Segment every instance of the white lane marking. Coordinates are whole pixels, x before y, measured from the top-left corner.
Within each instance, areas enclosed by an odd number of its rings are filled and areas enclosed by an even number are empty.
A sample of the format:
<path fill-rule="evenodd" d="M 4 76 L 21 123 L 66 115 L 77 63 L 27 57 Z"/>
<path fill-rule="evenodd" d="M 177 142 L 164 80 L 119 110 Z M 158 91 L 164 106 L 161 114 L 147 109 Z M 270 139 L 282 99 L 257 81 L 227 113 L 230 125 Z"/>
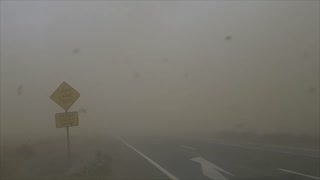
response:
<path fill-rule="evenodd" d="M 182 148 L 190 149 L 191 150 L 195 150 L 195 148 L 187 146 L 181 145 Z"/>
<path fill-rule="evenodd" d="M 125 141 L 120 138 L 119 138 L 122 143 L 123 143 L 133 150 L 144 158 L 148 161 L 153 165 L 156 167 L 170 178 L 170 179 L 175 180 L 179 180 L 178 178 L 169 172 L 154 161 L 147 156 L 145 155 L 141 152 L 129 144 L 125 142 Z"/>
<path fill-rule="evenodd" d="M 315 149 L 306 148 L 296 147 L 285 146 L 281 145 L 282 146 L 278 145 L 266 144 L 254 144 L 252 145 L 257 145 L 269 147 L 285 148 L 290 149 L 294 149 L 306 151 L 313 152 L 319 152 L 319 150 Z"/>
<path fill-rule="evenodd" d="M 311 157 L 315 157 L 319 158 L 320 157 L 319 155 L 315 155 L 305 154 L 297 153 L 282 151 L 271 150 L 269 149 L 256 148 L 244 146 L 231 144 L 227 143 L 215 142 L 212 143 L 220 144 L 224 145 L 237 147 L 241 148 L 245 148 L 258 150 L 267 151 L 281 153 L 294 155 L 307 156 Z"/>
<path fill-rule="evenodd" d="M 250 143 L 244 143 L 241 145 L 251 145 L 265 147 L 271 147 L 282 148 L 293 149 L 307 151 L 311 152 L 315 152 L 316 153 L 320 151 L 318 149 L 314 149 L 306 148 L 296 147 L 281 145 L 266 144 Z M 227 142 L 227 141 L 220 139 L 214 139 L 214 140 L 222 142 Z"/>
<path fill-rule="evenodd" d="M 196 157 L 196 158 L 189 159 L 191 160 L 200 163 L 201 165 L 202 170 L 203 174 L 211 179 L 216 180 L 229 180 L 224 176 L 218 171 L 221 171 L 232 176 L 234 176 L 234 175 L 228 172 L 221 168 L 209 161 L 201 157 Z"/>
<path fill-rule="evenodd" d="M 302 176 L 314 179 L 316 179 L 320 180 L 320 177 L 313 176 L 305 174 L 292 171 L 284 169 L 280 169 L 280 167 L 278 170 L 290 173 Z"/>
<path fill-rule="evenodd" d="M 155 145 L 159 145 L 161 143 L 152 142 L 149 144 Z"/>

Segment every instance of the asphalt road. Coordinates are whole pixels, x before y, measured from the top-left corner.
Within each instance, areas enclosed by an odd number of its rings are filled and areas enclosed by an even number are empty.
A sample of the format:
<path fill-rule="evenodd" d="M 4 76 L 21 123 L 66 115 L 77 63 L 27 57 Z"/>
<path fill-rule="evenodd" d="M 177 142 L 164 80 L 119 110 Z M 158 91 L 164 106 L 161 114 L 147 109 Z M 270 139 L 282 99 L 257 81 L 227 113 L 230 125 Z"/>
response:
<path fill-rule="evenodd" d="M 179 137 L 181 138 L 166 136 L 124 136 L 99 135 L 90 137 L 72 137 L 71 162 L 67 161 L 67 156 L 65 143 L 65 139 L 56 139 L 40 141 L 26 146 L 32 151 L 28 153 L 28 149 L 14 148 L 15 146 L 5 148 L 4 155 L 2 159 L 2 168 L 1 179 L 93 179 L 124 180 L 241 180 L 312 180 L 316 179 L 320 180 L 320 161 L 319 150 L 301 149 L 289 147 L 269 145 L 246 144 L 242 144 L 214 139 L 203 139 L 191 137 Z"/>
<path fill-rule="evenodd" d="M 157 137 L 120 137 L 119 140 L 131 155 L 136 158 L 131 161 L 140 160 L 136 162 L 143 163 L 143 169 L 139 172 L 144 172 L 148 175 L 148 179 L 177 179 L 208 180 L 212 179 L 219 180 L 305 180 L 320 179 L 320 158 L 318 150 L 301 149 L 268 145 L 264 146 L 253 144 L 238 144 L 217 140 L 192 140 L 175 138 Z M 139 167 L 139 163 L 137 163 L 135 168 Z"/>

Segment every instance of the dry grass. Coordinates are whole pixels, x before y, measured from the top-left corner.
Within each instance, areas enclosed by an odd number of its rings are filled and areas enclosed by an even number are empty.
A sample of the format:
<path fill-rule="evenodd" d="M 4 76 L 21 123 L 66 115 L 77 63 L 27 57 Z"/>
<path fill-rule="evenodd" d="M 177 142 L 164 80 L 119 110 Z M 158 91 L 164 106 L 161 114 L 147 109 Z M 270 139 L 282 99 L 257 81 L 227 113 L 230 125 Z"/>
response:
<path fill-rule="evenodd" d="M 106 179 L 111 173 L 111 166 L 112 160 L 106 151 L 100 151 L 101 147 L 99 143 L 90 139 L 83 139 L 82 137 L 81 141 L 74 138 L 71 145 L 72 149 L 72 157 L 71 161 L 68 161 L 67 156 L 67 152 L 65 139 L 52 139 L 44 141 L 38 141 L 31 143 L 22 143 L 2 147 L 2 155 L 1 160 L 2 168 L 1 179 L 14 179 L 18 180 L 27 179 L 83 179 Z M 108 142 L 105 139 L 104 142 Z"/>

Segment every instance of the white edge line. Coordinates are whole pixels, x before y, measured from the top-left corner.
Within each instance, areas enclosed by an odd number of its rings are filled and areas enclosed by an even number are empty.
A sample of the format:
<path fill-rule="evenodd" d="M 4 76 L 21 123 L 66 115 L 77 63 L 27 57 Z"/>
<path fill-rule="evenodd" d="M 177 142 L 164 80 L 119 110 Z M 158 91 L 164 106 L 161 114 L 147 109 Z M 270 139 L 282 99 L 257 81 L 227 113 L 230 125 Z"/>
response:
<path fill-rule="evenodd" d="M 320 156 L 316 155 L 304 154 L 298 153 L 288 152 L 280 151 L 265 149 L 260 148 L 248 147 L 240 145 L 236 145 L 224 143 L 218 142 L 214 142 L 212 143 L 220 144 L 224 145 L 237 147 L 241 148 L 245 148 L 259 150 L 266 151 L 275 152 L 287 154 L 296 155 L 304 156 L 315 157 L 319 158 Z"/>
<path fill-rule="evenodd" d="M 182 148 L 186 148 L 191 150 L 195 150 L 195 148 L 187 146 L 181 145 Z"/>
<path fill-rule="evenodd" d="M 292 171 L 284 169 L 279 168 L 278 170 L 290 173 L 302 176 L 311 178 L 320 180 L 320 177 L 313 176 L 305 174 Z"/>
<path fill-rule="evenodd" d="M 250 145 L 261 146 L 265 147 L 263 146 L 269 147 L 267 146 L 272 147 L 285 148 L 290 149 L 294 149 L 308 151 L 318 152 L 320 150 L 316 149 L 306 148 L 299 147 L 295 147 L 282 145 L 266 144 L 250 143 L 243 143 L 243 145 Z M 227 141 L 220 139 L 215 139 L 216 141 L 225 142 Z"/>
<path fill-rule="evenodd" d="M 125 141 L 120 138 L 119 139 L 120 141 L 133 150 L 144 158 L 148 161 L 153 165 L 156 167 L 170 178 L 170 179 L 175 180 L 179 180 L 178 178 L 169 172 L 154 161 L 135 148 L 129 144 L 125 142 Z"/>

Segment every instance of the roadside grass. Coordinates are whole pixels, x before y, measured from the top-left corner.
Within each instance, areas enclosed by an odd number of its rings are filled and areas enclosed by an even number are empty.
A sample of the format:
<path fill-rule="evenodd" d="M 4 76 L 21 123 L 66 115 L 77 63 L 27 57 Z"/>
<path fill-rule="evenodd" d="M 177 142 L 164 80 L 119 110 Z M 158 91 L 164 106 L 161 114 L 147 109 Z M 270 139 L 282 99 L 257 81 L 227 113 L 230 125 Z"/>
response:
<path fill-rule="evenodd" d="M 82 179 L 87 180 L 91 179 L 108 180 L 112 174 L 112 159 L 107 150 L 105 149 L 101 151 L 98 143 L 91 140 L 91 139 L 78 142 L 74 141 L 74 150 L 72 154 L 73 160 L 68 162 L 66 154 L 66 148 L 64 141 L 55 139 L 49 140 L 49 139 L 44 143 L 35 140 L 33 143 L 27 142 L 21 143 L 21 142 L 3 146 L 1 146 L 1 170 L 0 179 L 5 180 L 78 180 Z"/>

